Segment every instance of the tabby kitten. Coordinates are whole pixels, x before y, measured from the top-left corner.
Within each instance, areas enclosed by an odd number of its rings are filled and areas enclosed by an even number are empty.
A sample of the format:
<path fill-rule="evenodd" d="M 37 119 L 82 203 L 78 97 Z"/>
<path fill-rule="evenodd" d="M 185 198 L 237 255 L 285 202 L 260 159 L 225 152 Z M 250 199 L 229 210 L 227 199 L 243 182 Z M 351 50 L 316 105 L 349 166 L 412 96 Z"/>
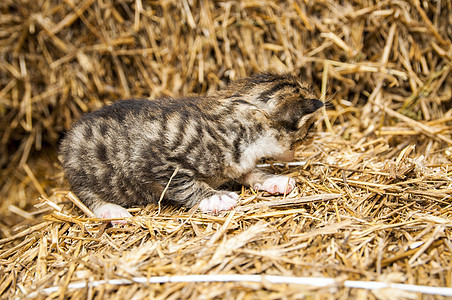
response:
<path fill-rule="evenodd" d="M 293 158 L 295 148 L 311 138 L 318 109 L 324 105 L 311 92 L 306 85 L 299 82 L 293 75 L 265 73 L 233 82 L 225 89 L 207 97 L 165 98 L 153 100 L 125 100 L 116 102 L 92 113 L 85 114 L 66 135 L 61 144 L 60 157 L 65 174 L 73 190 L 86 205 L 100 218 L 122 218 L 131 216 L 125 208 L 157 201 L 168 183 L 165 199 L 190 208 L 198 203 L 202 212 L 213 212 L 232 209 L 240 196 L 233 192 L 215 189 L 230 180 L 251 186 L 255 189 L 281 194 L 290 192 L 295 186 L 295 180 L 286 176 L 275 175 L 256 169 L 255 163 L 262 158 L 269 157 L 288 161 Z"/>

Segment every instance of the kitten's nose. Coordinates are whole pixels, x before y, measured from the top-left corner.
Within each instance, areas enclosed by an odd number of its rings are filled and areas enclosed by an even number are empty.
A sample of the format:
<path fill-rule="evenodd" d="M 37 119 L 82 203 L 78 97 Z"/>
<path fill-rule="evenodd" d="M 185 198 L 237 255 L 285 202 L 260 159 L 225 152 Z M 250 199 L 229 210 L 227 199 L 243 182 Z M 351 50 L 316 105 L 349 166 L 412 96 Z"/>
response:
<path fill-rule="evenodd" d="M 317 99 L 307 99 L 308 103 L 307 108 L 307 112 L 308 114 L 313 113 L 319 109 L 320 108 L 324 106 L 324 103 L 321 101 Z"/>
<path fill-rule="evenodd" d="M 313 102 L 313 104 L 316 110 L 324 106 L 324 104 L 321 100 L 315 99 Z"/>

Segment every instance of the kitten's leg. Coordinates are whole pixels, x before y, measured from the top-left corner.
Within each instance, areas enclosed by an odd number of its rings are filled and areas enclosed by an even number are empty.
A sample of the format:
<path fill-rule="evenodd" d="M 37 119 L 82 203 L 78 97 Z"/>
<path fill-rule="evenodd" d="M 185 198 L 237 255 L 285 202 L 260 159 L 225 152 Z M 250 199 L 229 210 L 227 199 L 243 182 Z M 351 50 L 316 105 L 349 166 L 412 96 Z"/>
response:
<path fill-rule="evenodd" d="M 199 202 L 199 209 L 204 212 L 216 212 L 226 210 L 231 210 L 237 203 L 239 196 L 233 192 L 216 190 L 211 187 L 205 182 L 187 177 L 179 177 L 172 180 L 168 193 L 168 199 L 172 200 L 189 208 L 191 208 Z"/>
<path fill-rule="evenodd" d="M 256 169 L 255 169 L 249 173 L 242 176 L 238 181 L 241 183 L 251 186 L 255 190 L 261 190 L 266 191 L 272 194 L 287 194 L 291 192 L 295 187 L 296 183 L 294 179 L 287 176 L 281 175 L 275 175 Z"/>
<path fill-rule="evenodd" d="M 108 202 L 103 201 L 94 205 L 93 204 L 92 210 L 96 217 L 101 218 L 109 219 L 114 218 L 121 218 L 132 217 L 132 215 L 123 207 L 119 205 Z M 115 220 L 110 222 L 114 225 L 117 224 L 125 224 L 128 222 L 124 220 Z"/>

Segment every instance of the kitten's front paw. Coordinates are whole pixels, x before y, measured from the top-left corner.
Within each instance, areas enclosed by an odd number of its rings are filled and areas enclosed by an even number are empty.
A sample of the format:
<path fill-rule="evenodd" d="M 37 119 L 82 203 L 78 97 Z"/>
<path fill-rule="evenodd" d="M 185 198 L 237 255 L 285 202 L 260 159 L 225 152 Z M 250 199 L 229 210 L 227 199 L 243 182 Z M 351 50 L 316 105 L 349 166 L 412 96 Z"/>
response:
<path fill-rule="evenodd" d="M 99 218 L 111 219 L 114 218 L 121 218 L 132 217 L 132 216 L 124 207 L 111 203 L 106 203 L 104 204 L 99 206 L 94 209 L 93 208 L 93 213 Z M 123 220 L 116 220 L 111 222 L 113 225 L 118 224 L 127 224 L 127 221 Z"/>
<path fill-rule="evenodd" d="M 294 179 L 286 176 L 274 176 L 267 179 L 262 183 L 257 183 L 253 186 L 254 190 L 261 190 L 266 191 L 272 194 L 287 194 L 291 192 L 295 187 L 296 183 Z"/>
<path fill-rule="evenodd" d="M 215 212 L 226 210 L 231 210 L 236 204 L 239 197 L 236 193 L 232 192 L 223 192 L 225 193 L 216 194 L 208 198 L 202 200 L 199 205 L 199 209 L 203 212 Z"/>

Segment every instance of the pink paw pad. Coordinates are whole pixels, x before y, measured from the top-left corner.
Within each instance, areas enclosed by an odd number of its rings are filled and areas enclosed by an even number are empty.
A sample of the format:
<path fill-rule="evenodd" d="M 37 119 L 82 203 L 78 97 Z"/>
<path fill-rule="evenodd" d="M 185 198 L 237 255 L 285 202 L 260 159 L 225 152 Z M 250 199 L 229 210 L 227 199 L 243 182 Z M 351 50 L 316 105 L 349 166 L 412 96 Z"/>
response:
<path fill-rule="evenodd" d="M 132 216 L 124 207 L 111 203 L 106 203 L 93 209 L 93 213 L 99 218 L 111 219 L 114 218 L 123 218 L 132 217 Z M 113 225 L 118 224 L 127 224 L 127 220 L 116 220 L 111 222 Z"/>
<path fill-rule="evenodd" d="M 212 196 L 204 199 L 199 203 L 199 209 L 203 212 L 215 212 L 227 210 L 231 210 L 237 203 L 239 197 L 236 193 L 232 192 L 227 192 L 229 193 L 217 194 Z"/>
<path fill-rule="evenodd" d="M 286 176 L 275 176 L 267 179 L 262 183 L 257 183 L 253 186 L 254 190 L 261 190 L 266 191 L 272 194 L 287 194 L 291 192 L 295 187 L 296 183 L 294 179 Z"/>

